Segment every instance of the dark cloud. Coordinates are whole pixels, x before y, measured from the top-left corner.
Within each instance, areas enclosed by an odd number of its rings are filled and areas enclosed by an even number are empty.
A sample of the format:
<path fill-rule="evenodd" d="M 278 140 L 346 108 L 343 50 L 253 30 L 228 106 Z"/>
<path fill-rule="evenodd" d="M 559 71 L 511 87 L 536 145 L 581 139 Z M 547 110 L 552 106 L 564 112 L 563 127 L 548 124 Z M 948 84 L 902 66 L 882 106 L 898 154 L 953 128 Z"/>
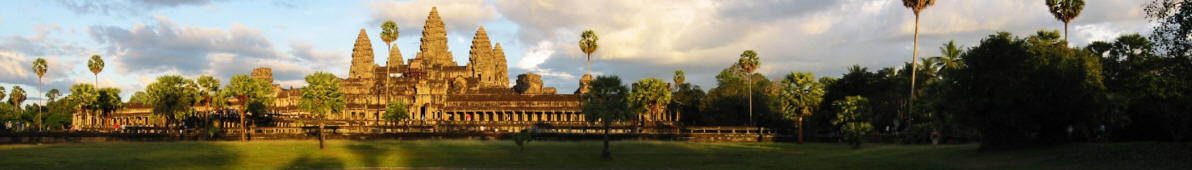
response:
<path fill-rule="evenodd" d="M 219 0 L 57 0 L 56 2 L 60 4 L 76 14 L 89 14 L 96 13 L 108 15 L 138 15 L 150 11 L 159 9 L 172 8 L 183 6 L 199 6 L 206 5 Z"/>

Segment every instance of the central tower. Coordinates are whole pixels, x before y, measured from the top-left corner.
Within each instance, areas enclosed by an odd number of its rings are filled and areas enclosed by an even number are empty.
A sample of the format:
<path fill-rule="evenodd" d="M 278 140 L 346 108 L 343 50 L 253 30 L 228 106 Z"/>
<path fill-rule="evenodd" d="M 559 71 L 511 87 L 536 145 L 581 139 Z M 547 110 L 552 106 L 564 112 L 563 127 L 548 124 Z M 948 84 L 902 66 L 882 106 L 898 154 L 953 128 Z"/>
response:
<path fill-rule="evenodd" d="M 429 67 L 456 66 L 458 65 L 453 61 L 453 55 L 448 51 L 447 42 L 448 41 L 444 23 L 438 13 L 436 7 L 433 7 L 426 21 L 422 34 L 420 50 L 414 59 L 421 61 L 424 66 Z"/>

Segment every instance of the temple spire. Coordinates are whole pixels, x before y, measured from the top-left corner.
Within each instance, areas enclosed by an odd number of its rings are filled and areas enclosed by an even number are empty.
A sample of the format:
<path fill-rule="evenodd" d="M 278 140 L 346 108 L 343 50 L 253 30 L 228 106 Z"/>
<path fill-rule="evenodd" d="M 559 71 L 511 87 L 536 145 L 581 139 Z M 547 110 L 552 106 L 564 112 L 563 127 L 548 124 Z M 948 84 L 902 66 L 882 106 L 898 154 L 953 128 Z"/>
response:
<path fill-rule="evenodd" d="M 362 28 L 359 33 L 353 48 L 350 70 L 349 74 L 349 78 L 357 78 L 370 79 L 372 78 L 375 64 L 373 59 L 374 55 L 372 50 L 372 46 L 365 29 Z"/>
<path fill-rule="evenodd" d="M 420 60 L 429 66 L 441 66 L 445 65 L 452 66 L 456 66 L 452 56 L 447 47 L 448 42 L 445 26 L 437 11 L 437 7 L 432 7 L 423 29 L 421 41 L 420 51 L 415 58 Z"/>

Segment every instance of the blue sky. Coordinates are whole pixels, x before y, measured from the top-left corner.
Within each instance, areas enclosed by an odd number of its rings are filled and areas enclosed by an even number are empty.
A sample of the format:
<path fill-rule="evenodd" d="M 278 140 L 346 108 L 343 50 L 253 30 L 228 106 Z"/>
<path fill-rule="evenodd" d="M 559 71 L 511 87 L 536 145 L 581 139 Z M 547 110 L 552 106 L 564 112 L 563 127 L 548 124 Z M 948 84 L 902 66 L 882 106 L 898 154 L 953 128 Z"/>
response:
<path fill-rule="evenodd" d="M 437 7 L 448 28 L 449 47 L 458 63 L 465 63 L 472 37 L 479 26 L 484 26 L 491 40 L 501 44 L 506 53 L 511 80 L 521 73 L 532 72 L 543 75 L 545 85 L 559 88 L 561 92 L 573 92 L 584 69 L 584 57 L 575 44 L 582 29 L 594 29 L 601 37 L 601 48 L 593 57 L 593 71 L 597 74 L 614 74 L 630 80 L 652 77 L 669 79 L 674 70 L 683 68 L 688 74 L 687 80 L 708 89 L 715 86 L 713 76 L 733 62 L 741 51 L 751 48 L 759 52 L 763 63 L 760 72 L 772 78 L 792 71 L 811 72 L 821 76 L 838 76 L 853 64 L 869 67 L 897 66 L 910 60 L 913 16 L 898 0 L 695 1 L 517 1 L 464 0 L 452 1 L 288 1 L 180 0 L 176 1 L 120 0 L 107 1 L 63 0 L 32 1 L 0 0 L 0 84 L 10 91 L 12 86 L 19 85 L 32 94 L 39 94 L 36 77 L 29 68 L 34 58 L 43 57 L 51 62 L 45 87 L 65 90 L 72 84 L 93 82 L 95 77 L 86 69 L 86 58 L 94 54 L 103 55 L 108 65 L 99 76 L 100 86 L 121 88 L 125 95 L 141 90 L 157 76 L 171 74 L 187 76 L 213 75 L 225 81 L 233 74 L 245 74 L 254 67 L 265 66 L 273 68 L 278 85 L 302 87 L 301 75 L 322 70 L 346 77 L 352 45 L 361 28 L 368 32 L 379 64 L 384 66 L 385 46 L 378 36 L 380 21 L 397 20 L 401 34 L 395 43 L 406 60 L 417 54 L 423 23 L 432 5 Z M 1062 24 L 1051 17 L 1040 0 L 967 0 L 963 1 L 941 1 L 924 12 L 921 27 L 921 56 L 936 56 L 940 44 L 953 39 L 964 46 L 972 46 L 982 37 L 1002 30 L 1023 36 L 1042 29 L 1053 30 L 1062 29 Z M 1077 46 L 1130 33 L 1147 33 L 1151 28 L 1143 16 L 1143 0 L 1100 0 L 1090 2 L 1072 25 L 1071 43 Z M 41 101 L 41 95 L 30 95 L 30 101 Z"/>

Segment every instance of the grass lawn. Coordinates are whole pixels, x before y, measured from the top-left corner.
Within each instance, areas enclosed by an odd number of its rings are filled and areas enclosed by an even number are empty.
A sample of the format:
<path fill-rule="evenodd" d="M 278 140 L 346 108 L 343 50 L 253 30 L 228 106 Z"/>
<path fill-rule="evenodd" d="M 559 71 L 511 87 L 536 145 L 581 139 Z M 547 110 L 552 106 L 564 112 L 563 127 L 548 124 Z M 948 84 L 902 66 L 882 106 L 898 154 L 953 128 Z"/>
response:
<path fill-rule="evenodd" d="M 734 144 L 655 141 L 614 141 L 612 145 L 613 161 L 599 160 L 601 141 L 561 142 L 531 142 L 523 153 L 510 141 L 423 140 L 415 141 L 329 141 L 327 150 L 318 150 L 316 140 L 305 141 L 201 142 L 129 142 L 39 145 L 0 145 L 0 169 L 312 169 L 370 167 L 510 168 L 635 168 L 656 169 L 667 168 L 690 169 L 971 169 L 1192 169 L 1192 146 L 1187 144 L 1149 143 L 1076 144 L 1041 149 L 995 152 L 977 152 L 976 144 L 940 146 L 867 144 L 860 149 L 853 149 L 843 144 L 825 143 L 792 144 L 786 143 Z"/>

